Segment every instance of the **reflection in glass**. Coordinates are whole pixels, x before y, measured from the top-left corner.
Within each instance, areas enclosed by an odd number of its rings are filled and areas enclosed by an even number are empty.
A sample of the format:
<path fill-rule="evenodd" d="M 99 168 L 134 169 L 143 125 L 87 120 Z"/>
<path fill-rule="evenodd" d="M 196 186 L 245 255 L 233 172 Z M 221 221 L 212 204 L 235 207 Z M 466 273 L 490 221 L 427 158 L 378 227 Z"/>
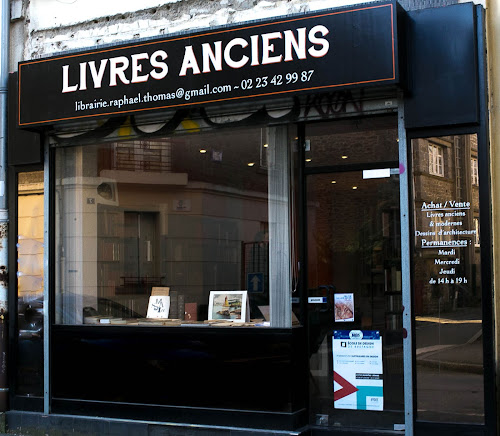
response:
<path fill-rule="evenodd" d="M 368 118 L 345 120 L 339 120 L 332 122 L 312 124 L 308 125 L 308 140 L 306 140 L 306 150 L 305 157 L 306 167 L 328 166 L 358 164 L 398 161 L 397 131 L 394 127 L 394 118 L 390 116 Z"/>
<path fill-rule="evenodd" d="M 310 422 L 314 425 L 336 427 L 358 427 L 395 429 L 394 425 L 404 425 L 401 253 L 399 195 L 399 172 L 397 161 L 397 122 L 395 117 L 362 120 L 357 124 L 350 121 L 351 131 L 338 132 L 339 128 L 345 128 L 344 122 L 313 126 L 306 130 L 311 150 L 321 151 L 317 165 L 329 164 L 328 149 L 337 150 L 340 143 L 345 144 L 345 162 L 330 160 L 335 165 L 346 163 L 342 171 L 308 175 L 307 180 L 308 266 L 308 297 L 323 297 L 319 302 L 309 304 L 310 364 Z M 337 330 L 378 332 L 382 341 L 382 373 L 371 374 L 359 369 L 357 386 L 374 385 L 369 394 L 356 393 L 355 411 L 340 407 L 333 392 L 338 392 L 341 386 L 334 377 L 335 366 L 332 347 L 332 333 Z M 362 368 L 379 366 L 377 358 L 366 356 L 357 365 Z M 360 166 L 367 165 L 367 170 L 351 170 L 349 159 L 355 160 Z M 394 163 L 392 167 L 373 168 L 371 164 L 375 161 Z M 377 409 L 370 410 L 367 402 L 375 399 L 381 403 Z M 377 364 L 367 362 L 377 360 Z"/>
<path fill-rule="evenodd" d="M 417 419 L 422 420 L 467 423 L 480 423 L 484 421 L 481 289 L 480 268 L 479 201 L 477 163 L 477 135 L 465 135 L 412 140 L 413 160 L 414 221 L 415 235 L 414 258 L 414 308 L 416 329 Z M 441 164 L 431 164 L 430 148 L 440 147 Z"/>
<path fill-rule="evenodd" d="M 250 317 L 257 324 L 285 327 L 291 326 L 290 227 L 289 195 L 290 151 L 287 127 L 277 127 L 266 129 L 256 128 L 141 140 L 131 140 L 56 149 L 56 322 L 67 324 L 97 323 L 106 324 L 149 325 L 146 316 L 151 292 L 168 292 L 170 297 L 169 326 L 207 321 L 210 290 L 248 290 L 250 305 Z M 280 256 L 268 256 L 271 251 Z"/>
<path fill-rule="evenodd" d="M 43 396 L 43 264 L 44 250 L 43 246 L 44 234 L 44 215 L 43 172 L 36 172 L 18 173 L 18 207 L 17 230 L 18 235 L 17 248 L 18 331 L 16 375 L 16 394 L 24 396 Z"/>

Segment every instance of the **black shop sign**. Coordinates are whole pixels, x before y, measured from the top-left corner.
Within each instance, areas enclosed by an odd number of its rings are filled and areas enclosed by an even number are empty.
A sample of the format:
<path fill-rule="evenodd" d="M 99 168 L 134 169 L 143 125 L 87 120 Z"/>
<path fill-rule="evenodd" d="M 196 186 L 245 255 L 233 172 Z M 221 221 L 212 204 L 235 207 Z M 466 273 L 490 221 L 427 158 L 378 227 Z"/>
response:
<path fill-rule="evenodd" d="M 254 98 L 289 95 L 293 93 L 332 90 L 339 88 L 372 84 L 393 84 L 398 82 L 396 7 L 395 0 L 348 8 L 325 10 L 304 15 L 283 17 L 270 21 L 261 21 L 189 34 L 185 34 L 80 52 L 19 63 L 19 126 L 33 126 L 100 116 L 106 116 Z"/>

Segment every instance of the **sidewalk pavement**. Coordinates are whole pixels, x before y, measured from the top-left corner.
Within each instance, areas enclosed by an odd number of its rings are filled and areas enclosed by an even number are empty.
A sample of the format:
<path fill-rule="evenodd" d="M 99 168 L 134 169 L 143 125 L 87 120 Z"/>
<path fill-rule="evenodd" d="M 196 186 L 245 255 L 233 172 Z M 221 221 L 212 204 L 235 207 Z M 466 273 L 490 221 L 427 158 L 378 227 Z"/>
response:
<path fill-rule="evenodd" d="M 417 350 L 417 365 L 455 371 L 459 371 L 479 374 L 483 372 L 483 347 L 482 338 L 478 338 L 477 340 L 463 344 L 455 345 L 443 345 Z"/>

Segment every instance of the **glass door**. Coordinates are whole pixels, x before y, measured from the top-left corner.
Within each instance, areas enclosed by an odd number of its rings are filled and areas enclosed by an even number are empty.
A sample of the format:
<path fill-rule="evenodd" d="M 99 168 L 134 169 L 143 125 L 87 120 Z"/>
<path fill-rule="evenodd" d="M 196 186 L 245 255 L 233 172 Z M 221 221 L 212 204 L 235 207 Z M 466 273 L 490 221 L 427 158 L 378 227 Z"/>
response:
<path fill-rule="evenodd" d="M 404 430 L 404 397 L 401 256 L 397 122 L 394 116 L 372 119 L 336 122 L 311 126 L 306 132 L 306 174 L 308 285 L 309 356 L 310 362 L 310 424 L 319 427 L 360 427 L 396 430 Z"/>

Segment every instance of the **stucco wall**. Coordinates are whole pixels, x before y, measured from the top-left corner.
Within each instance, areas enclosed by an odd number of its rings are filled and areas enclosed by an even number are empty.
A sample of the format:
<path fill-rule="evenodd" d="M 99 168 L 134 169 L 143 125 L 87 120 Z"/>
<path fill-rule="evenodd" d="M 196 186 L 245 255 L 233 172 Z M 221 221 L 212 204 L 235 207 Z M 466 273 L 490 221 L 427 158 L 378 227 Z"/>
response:
<path fill-rule="evenodd" d="M 129 0 L 105 2 L 98 0 L 32 0 L 25 8 L 25 30 L 26 40 L 23 46 L 22 59 L 29 59 L 48 56 L 62 51 L 78 49 L 106 44 L 200 29 L 265 18 L 327 8 L 332 6 L 332 2 L 328 0 L 305 1 L 301 0 L 281 1 L 223 0 L 215 1 L 197 0 L 161 1 L 148 0 L 140 2 L 141 9 L 137 9 L 138 3 Z M 350 1 L 334 2 L 341 4 L 351 4 L 356 2 Z"/>
<path fill-rule="evenodd" d="M 128 0 L 11 0 L 11 36 L 10 67 L 11 71 L 16 70 L 18 61 L 48 56 L 61 52 L 93 47 L 105 44 L 116 43 L 137 39 L 188 31 L 284 15 L 361 3 L 361 0 L 280 0 L 276 1 L 262 0 L 144 0 L 140 2 Z M 458 3 L 460 0 L 400 0 L 401 5 L 407 9 L 416 9 Z M 364 0 L 366 4 L 375 0 Z"/>

